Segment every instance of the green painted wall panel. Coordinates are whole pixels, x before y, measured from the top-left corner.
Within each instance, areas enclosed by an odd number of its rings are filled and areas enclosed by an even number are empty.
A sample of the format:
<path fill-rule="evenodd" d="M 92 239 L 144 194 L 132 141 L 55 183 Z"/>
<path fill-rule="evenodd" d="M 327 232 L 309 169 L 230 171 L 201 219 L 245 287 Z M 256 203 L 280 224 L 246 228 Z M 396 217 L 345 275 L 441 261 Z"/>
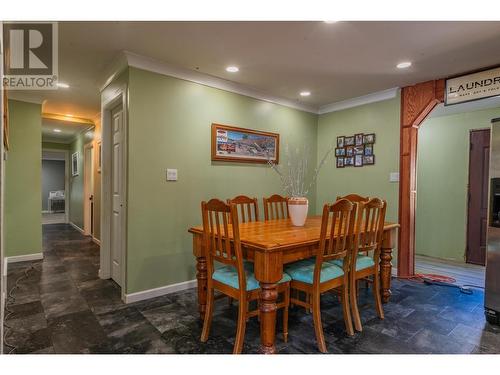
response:
<path fill-rule="evenodd" d="M 70 144 L 61 143 L 51 142 L 42 142 L 42 149 L 50 149 L 65 150 L 69 150 L 70 148 Z"/>
<path fill-rule="evenodd" d="M 69 221 L 83 230 L 84 224 L 83 212 L 84 176 L 84 146 L 93 140 L 94 134 L 94 130 L 91 130 L 80 133 L 77 137 L 70 145 L 70 180 L 69 184 L 70 188 L 69 209 Z M 79 156 L 78 162 L 79 166 L 79 174 L 73 177 L 71 168 L 72 156 L 77 151 Z"/>
<path fill-rule="evenodd" d="M 388 201 L 387 220 L 398 222 L 398 183 L 389 182 L 389 172 L 399 172 L 399 138 L 400 116 L 400 100 L 398 96 L 397 98 L 330 113 L 319 116 L 318 125 L 318 160 L 322 157 L 332 142 L 336 142 L 337 136 L 349 136 L 358 133 L 376 133 L 376 142 L 374 146 L 375 165 L 359 167 L 336 168 L 334 154 L 319 175 L 317 190 L 317 203 L 316 212 L 321 213 L 324 202 L 334 202 L 337 196 L 355 193 L 366 196 L 378 196 Z"/>
<path fill-rule="evenodd" d="M 5 256 L 15 256 L 42 252 L 41 215 L 42 208 L 40 199 L 41 193 L 41 105 L 12 100 L 9 100 L 9 140 L 10 148 L 5 165 L 5 214 Z"/>
<path fill-rule="evenodd" d="M 467 201 L 467 193 L 469 158 L 469 134 L 471 129 L 488 128 L 492 119 L 500 116 L 500 108 L 477 111 L 427 119 L 419 130 L 419 136 L 417 178 L 416 254 L 463 261 L 466 245 Z"/>
<path fill-rule="evenodd" d="M 316 115 L 166 76 L 131 68 L 129 74 L 128 189 L 127 293 L 134 292 L 193 279 L 195 274 L 191 237 L 186 230 L 191 226 L 201 224 L 200 202 L 215 197 L 226 199 L 241 193 L 260 198 L 281 191 L 278 175 L 265 165 L 215 162 L 210 161 L 210 129 L 213 122 L 280 133 L 282 148 L 285 143 L 293 145 L 307 145 L 311 152 L 311 163 L 316 164 L 317 122 Z M 166 182 L 166 168 L 178 168 L 178 182 Z M 316 202 L 315 191 L 309 195 L 313 212 Z"/>

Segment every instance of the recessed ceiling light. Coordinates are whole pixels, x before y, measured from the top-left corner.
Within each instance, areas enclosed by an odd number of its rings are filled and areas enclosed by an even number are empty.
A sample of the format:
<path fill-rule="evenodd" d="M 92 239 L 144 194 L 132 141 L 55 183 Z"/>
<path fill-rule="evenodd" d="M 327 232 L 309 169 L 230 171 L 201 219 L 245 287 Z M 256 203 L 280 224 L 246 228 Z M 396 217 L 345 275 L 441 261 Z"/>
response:
<path fill-rule="evenodd" d="M 53 131 L 57 133 L 61 133 L 61 130 L 59 129 L 53 129 Z"/>
<path fill-rule="evenodd" d="M 304 91 L 300 92 L 300 95 L 304 97 L 312 95 L 311 94 L 311 92 L 307 91 Z"/>
<path fill-rule="evenodd" d="M 397 68 L 402 69 L 409 68 L 412 64 L 411 62 L 407 61 L 406 62 L 402 62 L 398 64 L 397 63 Z"/>
<path fill-rule="evenodd" d="M 325 22 L 323 23 L 332 24 L 336 23 L 339 21 L 331 20 L 326 20 L 322 22 Z"/>
<path fill-rule="evenodd" d="M 239 68 L 236 66 L 228 66 L 227 68 L 226 66 L 226 71 L 229 72 L 234 73 L 239 71 Z"/>
<path fill-rule="evenodd" d="M 58 82 L 57 85 L 57 87 L 64 88 L 69 88 L 69 85 L 65 83 L 61 82 Z"/>

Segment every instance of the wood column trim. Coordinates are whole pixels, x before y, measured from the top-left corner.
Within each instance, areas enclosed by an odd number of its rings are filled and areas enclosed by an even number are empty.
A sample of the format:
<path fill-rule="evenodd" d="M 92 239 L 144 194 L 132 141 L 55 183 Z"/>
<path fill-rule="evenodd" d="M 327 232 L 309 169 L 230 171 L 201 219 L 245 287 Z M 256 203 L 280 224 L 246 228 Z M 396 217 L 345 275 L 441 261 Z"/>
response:
<path fill-rule="evenodd" d="M 429 81 L 410 86 L 404 87 L 401 92 L 400 167 L 399 200 L 399 217 L 400 229 L 398 241 L 398 276 L 406 277 L 413 276 L 415 271 L 414 265 L 415 255 L 415 223 L 416 201 L 416 172 L 418 133 L 418 128 L 435 106 L 444 101 L 445 80 L 441 79 Z"/>

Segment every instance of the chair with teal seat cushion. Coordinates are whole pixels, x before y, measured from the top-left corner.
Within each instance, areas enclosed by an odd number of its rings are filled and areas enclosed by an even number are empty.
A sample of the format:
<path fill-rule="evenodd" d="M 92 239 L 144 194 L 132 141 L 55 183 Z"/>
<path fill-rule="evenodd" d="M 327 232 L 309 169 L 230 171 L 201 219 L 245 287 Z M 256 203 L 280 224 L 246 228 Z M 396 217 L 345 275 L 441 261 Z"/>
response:
<path fill-rule="evenodd" d="M 233 203 L 227 204 L 217 199 L 213 199 L 208 202 L 202 202 L 203 236 L 203 243 L 207 260 L 207 297 L 206 308 L 201 338 L 201 342 L 206 342 L 209 335 L 213 313 L 213 308 L 215 299 L 214 290 L 220 291 L 224 295 L 239 301 L 237 330 L 233 353 L 241 353 L 243 344 L 247 319 L 259 315 L 259 307 L 249 312 L 249 303 L 259 299 L 260 289 L 259 284 L 254 275 L 253 263 L 248 262 L 243 259 L 239 230 L 239 224 L 237 206 Z M 290 288 L 290 279 L 288 275 L 284 275 L 282 282 L 278 284 L 277 292 L 284 297 L 276 304 L 277 308 L 283 308 L 283 334 L 286 342 L 288 331 L 288 310 L 290 302 L 289 294 Z M 240 286 L 240 280 L 246 284 Z M 221 265 L 216 267 L 216 263 Z"/>
<path fill-rule="evenodd" d="M 349 303 L 348 287 L 349 283 L 348 274 L 348 260 L 345 266 L 340 267 L 330 261 L 348 259 L 351 255 L 356 208 L 355 204 L 344 199 L 330 205 L 326 204 L 323 209 L 319 246 L 314 258 L 298 261 L 285 266 L 285 272 L 292 278 L 291 285 L 292 290 L 307 294 L 305 300 L 299 299 L 299 293 L 292 294 L 291 299 L 292 304 L 305 307 L 307 310 L 312 309 L 314 326 L 318 347 L 321 352 L 327 352 L 321 320 L 320 302 L 321 294 L 332 289 L 340 288 L 342 308 L 346 330 L 349 335 L 354 335 L 351 318 Z"/>
<path fill-rule="evenodd" d="M 217 269 L 213 274 L 212 278 L 217 281 L 224 284 L 236 289 L 239 289 L 238 273 L 236 269 L 232 266 L 224 266 Z M 260 288 L 259 283 L 256 279 L 253 270 L 253 263 L 245 263 L 244 268 L 246 280 L 246 290 L 251 291 Z M 282 278 L 279 283 L 285 283 L 291 281 L 291 278 L 288 274 L 284 273 Z"/>
<path fill-rule="evenodd" d="M 384 319 L 384 315 L 381 298 L 380 267 L 380 254 L 383 236 L 386 209 L 387 205 L 386 202 L 378 198 L 373 198 L 367 201 L 358 202 L 358 217 L 356 225 L 355 254 L 357 254 L 356 261 L 351 263 L 350 276 L 350 292 L 351 306 L 355 329 L 361 332 L 362 326 L 357 299 L 357 292 L 358 280 L 365 280 L 373 282 L 372 292 L 375 300 L 375 307 L 379 318 Z M 373 253 L 373 257 L 364 254 Z M 354 269 L 354 262 L 356 266 Z"/>
<path fill-rule="evenodd" d="M 315 264 L 315 262 L 305 261 L 299 261 L 289 265 L 285 267 L 285 271 L 289 276 L 292 280 L 310 284 L 313 284 L 313 279 Z M 321 266 L 320 283 L 323 283 L 335 279 L 344 275 L 343 269 L 335 264 L 328 262 L 323 262 Z"/>
<path fill-rule="evenodd" d="M 357 271 L 365 269 L 374 266 L 375 264 L 373 257 L 368 256 L 360 254 L 358 254 L 356 261 L 356 269 Z M 343 265 L 343 261 L 341 260 L 334 260 L 331 262 L 337 265 L 337 266 L 342 267 Z"/>

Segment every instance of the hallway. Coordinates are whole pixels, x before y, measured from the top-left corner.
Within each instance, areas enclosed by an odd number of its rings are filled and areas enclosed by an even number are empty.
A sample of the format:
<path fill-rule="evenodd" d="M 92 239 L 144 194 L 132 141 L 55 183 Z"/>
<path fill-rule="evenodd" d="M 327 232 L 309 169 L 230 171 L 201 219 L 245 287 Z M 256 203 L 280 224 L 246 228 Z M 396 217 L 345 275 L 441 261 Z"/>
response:
<path fill-rule="evenodd" d="M 28 277 L 19 283 L 20 287 L 15 294 L 16 300 L 9 309 L 14 313 L 5 321 L 12 329 L 7 338 L 7 342 L 17 347 L 14 353 L 230 353 L 234 342 L 236 306 L 229 307 L 226 301 L 217 302 L 211 337 L 205 345 L 199 342 L 201 327 L 198 315 L 194 289 L 127 305 L 121 303 L 119 287 L 111 280 L 100 280 L 97 275 L 99 266 L 99 247 L 67 224 L 43 225 L 44 261 L 16 263 L 9 266 L 8 280 L 9 290 L 32 264 L 34 268 L 28 271 Z M 499 329 L 485 323 L 482 306 L 483 296 L 481 291 L 468 296 L 446 287 L 428 286 L 413 282 L 394 280 L 391 302 L 384 306 L 386 317 L 384 321 L 377 319 L 372 308 L 363 308 L 361 315 L 366 329 L 352 337 L 347 337 L 343 326 L 340 306 L 335 297 L 330 294 L 322 296 L 323 319 L 327 343 L 330 353 L 497 353 L 500 346 Z M 281 339 L 281 323 L 278 327 L 278 350 L 282 353 L 317 353 L 312 325 L 312 316 L 299 307 L 290 311 L 290 331 L 289 342 L 285 344 Z M 254 318 L 249 321 L 246 334 L 244 353 L 258 353 L 259 335 L 259 322 Z M 372 304 L 371 292 L 365 291 L 360 294 L 361 305 Z M 5 347 L 7 353 L 12 349 Z"/>

